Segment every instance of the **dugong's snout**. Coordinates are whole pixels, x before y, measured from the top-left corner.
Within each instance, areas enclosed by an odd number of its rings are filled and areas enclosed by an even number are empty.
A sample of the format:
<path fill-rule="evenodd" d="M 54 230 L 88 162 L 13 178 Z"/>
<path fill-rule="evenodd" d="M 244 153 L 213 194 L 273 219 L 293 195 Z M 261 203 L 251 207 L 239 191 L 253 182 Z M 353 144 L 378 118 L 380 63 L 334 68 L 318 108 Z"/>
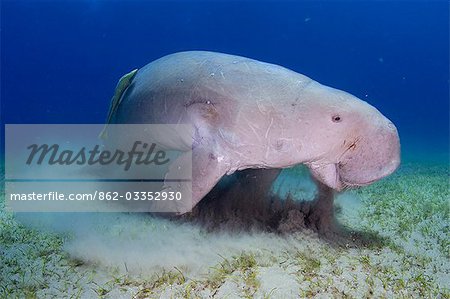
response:
<path fill-rule="evenodd" d="M 342 156 L 337 166 L 340 181 L 343 187 L 354 187 L 367 185 L 372 183 L 393 173 L 398 167 L 400 163 L 400 142 L 398 132 L 394 124 L 386 118 L 380 114 L 377 120 L 370 123 L 364 130 L 358 139 L 353 143 L 349 147 Z"/>

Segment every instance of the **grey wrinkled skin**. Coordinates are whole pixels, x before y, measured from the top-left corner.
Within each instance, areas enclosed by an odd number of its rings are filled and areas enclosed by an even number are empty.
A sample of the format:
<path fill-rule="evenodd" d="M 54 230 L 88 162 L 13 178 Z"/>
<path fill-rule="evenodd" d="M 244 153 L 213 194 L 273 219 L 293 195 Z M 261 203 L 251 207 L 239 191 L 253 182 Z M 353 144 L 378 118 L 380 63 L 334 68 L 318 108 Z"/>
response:
<path fill-rule="evenodd" d="M 329 188 L 339 191 L 347 187 L 364 186 L 391 174 L 400 164 L 400 144 L 396 127 L 374 107 L 350 94 L 321 84 L 305 76 L 282 67 L 242 57 L 211 52 L 194 51 L 177 53 L 163 57 L 147 65 L 138 71 L 123 95 L 117 109 L 111 119 L 111 123 L 158 123 L 167 124 L 186 123 L 194 125 L 193 146 L 193 175 L 192 190 L 194 206 L 211 190 L 222 177 L 244 169 L 285 168 L 302 163 L 307 165 L 315 179 Z M 176 162 L 181 166 L 186 162 L 181 160 Z"/>

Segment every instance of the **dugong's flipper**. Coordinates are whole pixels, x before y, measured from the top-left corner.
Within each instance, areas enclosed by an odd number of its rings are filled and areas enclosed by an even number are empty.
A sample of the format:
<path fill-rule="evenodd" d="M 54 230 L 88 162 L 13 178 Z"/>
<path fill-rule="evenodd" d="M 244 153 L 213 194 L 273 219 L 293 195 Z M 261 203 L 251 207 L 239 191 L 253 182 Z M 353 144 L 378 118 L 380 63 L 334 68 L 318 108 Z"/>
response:
<path fill-rule="evenodd" d="M 223 176 L 225 175 L 226 171 L 218 161 L 217 159 L 217 155 L 207 148 L 197 147 L 192 150 L 192 155 L 185 153 L 175 160 L 171 165 L 165 177 L 164 187 L 165 191 L 181 191 L 183 197 L 186 194 L 192 194 L 192 201 L 190 202 L 182 201 L 177 207 L 177 211 L 180 215 L 191 211 L 204 196 L 208 194 Z M 192 163 L 192 181 L 180 181 L 179 178 L 184 177 L 189 178 L 191 175 L 190 173 L 183 173 L 183 169 L 190 170 L 189 164 Z"/>
<path fill-rule="evenodd" d="M 104 128 L 100 134 L 100 138 L 104 139 L 105 138 L 107 137 L 106 129 L 108 124 L 111 122 L 112 117 L 115 113 L 117 109 L 120 104 L 122 97 L 125 91 L 131 83 L 136 74 L 138 70 L 139 69 L 136 69 L 126 74 L 120 78 L 116 86 L 115 92 L 111 100 L 110 106 L 106 123 Z"/>

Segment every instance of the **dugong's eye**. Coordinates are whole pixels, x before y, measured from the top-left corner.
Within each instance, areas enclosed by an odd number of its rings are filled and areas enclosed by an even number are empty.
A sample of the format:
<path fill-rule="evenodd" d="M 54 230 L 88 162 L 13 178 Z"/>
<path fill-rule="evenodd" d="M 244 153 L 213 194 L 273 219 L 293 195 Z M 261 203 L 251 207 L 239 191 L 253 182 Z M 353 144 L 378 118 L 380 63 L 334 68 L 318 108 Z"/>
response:
<path fill-rule="evenodd" d="M 341 122 L 342 120 L 342 118 L 338 115 L 333 115 L 332 117 L 332 121 L 336 123 Z"/>

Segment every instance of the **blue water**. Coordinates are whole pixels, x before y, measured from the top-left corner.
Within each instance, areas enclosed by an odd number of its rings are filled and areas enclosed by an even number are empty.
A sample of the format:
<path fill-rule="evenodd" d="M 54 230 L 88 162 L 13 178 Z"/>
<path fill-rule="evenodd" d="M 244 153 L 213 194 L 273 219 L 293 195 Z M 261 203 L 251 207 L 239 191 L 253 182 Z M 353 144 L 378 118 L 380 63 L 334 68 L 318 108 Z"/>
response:
<path fill-rule="evenodd" d="M 7 123 L 101 123 L 105 121 L 108 106 L 117 81 L 123 74 L 173 52 L 198 49 L 216 51 L 245 56 L 282 65 L 311 77 L 320 82 L 349 92 L 371 103 L 394 122 L 399 129 L 404 155 L 411 156 L 420 151 L 422 156 L 433 156 L 448 159 L 449 131 L 449 5 L 447 1 L 343 1 L 312 2 L 205 1 L 201 2 L 185 1 L 157 2 L 153 1 L 1 1 L 1 126 Z"/>

